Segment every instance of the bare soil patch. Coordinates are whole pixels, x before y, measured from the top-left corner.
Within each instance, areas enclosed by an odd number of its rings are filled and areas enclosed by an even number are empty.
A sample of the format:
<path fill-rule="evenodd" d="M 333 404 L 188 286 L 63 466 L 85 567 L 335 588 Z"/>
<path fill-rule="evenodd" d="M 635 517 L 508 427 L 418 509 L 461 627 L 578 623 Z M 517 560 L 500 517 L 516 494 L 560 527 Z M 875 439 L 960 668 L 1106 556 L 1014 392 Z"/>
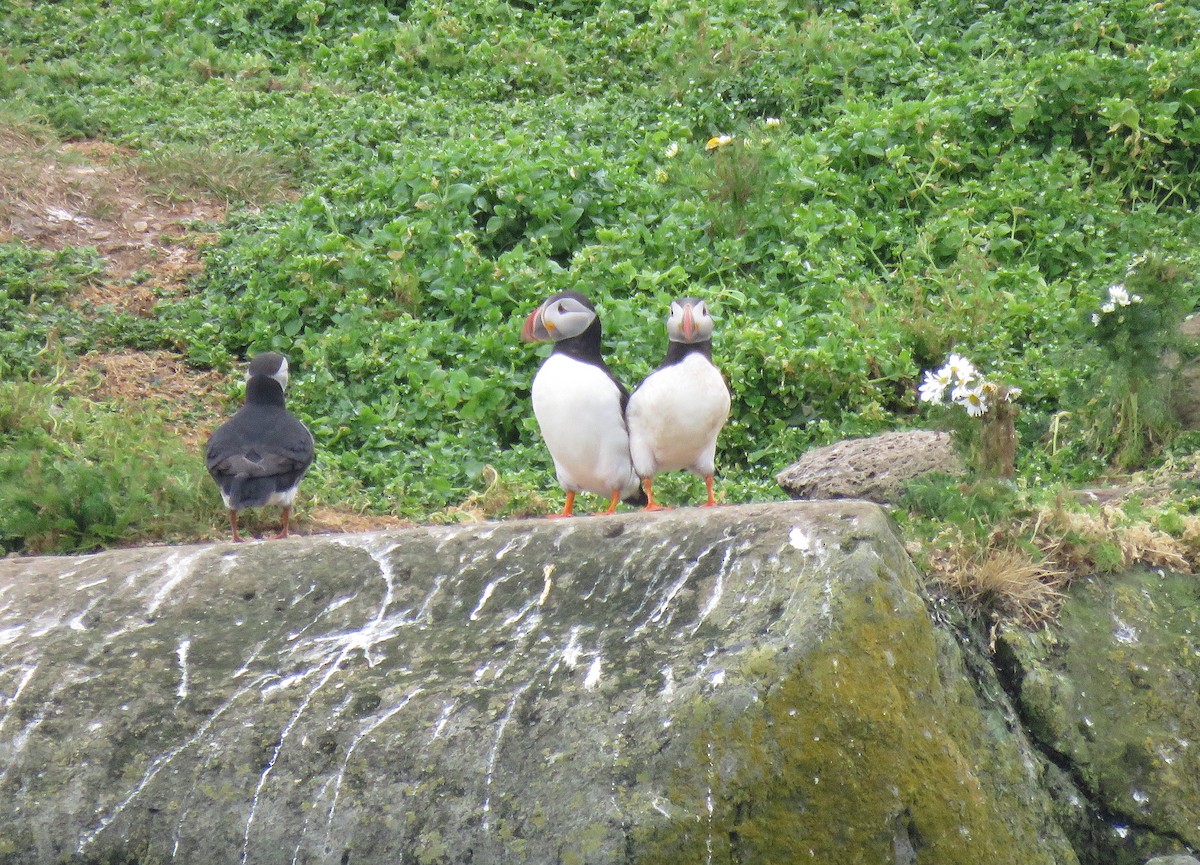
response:
<path fill-rule="evenodd" d="M 215 197 L 198 192 L 182 200 L 155 191 L 137 169 L 132 152 L 103 142 L 90 141 L 56 144 L 31 140 L 28 135 L 0 132 L 0 242 L 18 241 L 48 249 L 82 246 L 95 247 L 108 267 L 104 279 L 84 291 L 78 302 L 89 304 L 107 304 L 136 315 L 150 315 L 158 296 L 183 292 L 189 278 L 200 270 L 199 252 L 227 211 L 224 203 Z"/>
<path fill-rule="evenodd" d="M 41 248 L 94 247 L 105 262 L 105 273 L 71 300 L 82 307 L 108 306 L 120 312 L 149 318 L 160 298 L 186 293 L 189 281 L 202 271 L 202 248 L 214 240 L 228 209 L 222 198 L 200 191 L 162 191 L 138 168 L 137 153 L 102 141 L 57 142 L 36 126 L 0 126 L 0 242 L 20 242 Z M 125 349 L 111 352 L 92 352 L 80 357 L 70 374 L 72 391 L 99 404 L 127 406 L 132 410 L 157 410 L 167 421 L 168 429 L 195 450 L 200 461 L 210 432 L 236 409 L 225 374 L 190 368 L 182 358 L 169 352 Z M 309 511 L 302 505 L 297 519 L 301 533 L 360 531 L 411 525 L 410 521 L 321 505 Z"/>

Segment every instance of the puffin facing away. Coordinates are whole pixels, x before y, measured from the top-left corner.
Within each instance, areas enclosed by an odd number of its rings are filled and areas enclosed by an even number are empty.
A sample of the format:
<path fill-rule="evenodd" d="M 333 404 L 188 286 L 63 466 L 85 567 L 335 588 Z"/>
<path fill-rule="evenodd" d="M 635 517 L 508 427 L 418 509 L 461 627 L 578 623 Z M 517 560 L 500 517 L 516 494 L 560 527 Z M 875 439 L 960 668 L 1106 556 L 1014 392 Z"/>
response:
<path fill-rule="evenodd" d="M 627 415 L 633 464 L 642 481 L 647 498 L 646 510 L 659 510 L 652 493 L 653 478 L 661 472 L 688 469 L 705 480 L 707 491 L 705 506 L 715 506 L 713 481 L 717 437 L 730 412 L 730 394 L 723 376 L 712 361 L 712 333 L 714 325 L 705 302 L 694 298 L 684 298 L 672 302 L 667 323 L 668 349 L 663 363 L 641 383 L 629 399 Z"/>
<path fill-rule="evenodd" d="M 550 297 L 528 316 L 520 336 L 522 342 L 554 341 L 554 348 L 536 373 L 532 385 L 532 404 L 540 429 L 555 464 L 558 481 L 566 492 L 566 505 L 560 516 L 572 516 L 575 497 L 578 492 L 592 492 L 609 498 L 609 506 L 603 513 L 611 515 L 622 498 L 634 504 L 645 504 L 631 461 L 625 415 L 628 393 L 607 366 L 601 353 L 601 324 L 593 303 L 578 291 L 564 291 Z"/>
<path fill-rule="evenodd" d="M 236 514 L 243 508 L 282 505 L 282 526 L 277 538 L 288 537 L 291 508 L 301 480 L 314 458 L 314 442 L 311 433 L 285 407 L 284 392 L 288 379 L 288 360 L 282 355 L 272 351 L 254 357 L 248 368 L 245 404 L 210 436 L 206 452 L 207 469 L 217 484 L 229 513 L 234 542 L 240 541 Z"/>

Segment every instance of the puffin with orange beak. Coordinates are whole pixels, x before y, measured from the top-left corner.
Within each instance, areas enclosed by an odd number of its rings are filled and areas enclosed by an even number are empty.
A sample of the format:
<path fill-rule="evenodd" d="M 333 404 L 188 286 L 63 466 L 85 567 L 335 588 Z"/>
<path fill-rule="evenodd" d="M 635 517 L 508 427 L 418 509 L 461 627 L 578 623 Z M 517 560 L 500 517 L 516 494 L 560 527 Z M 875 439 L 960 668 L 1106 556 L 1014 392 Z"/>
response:
<path fill-rule="evenodd" d="M 667 322 L 668 348 L 663 363 L 640 384 L 629 399 L 626 413 L 630 437 L 631 457 L 637 474 L 641 477 L 647 499 L 646 510 L 662 509 L 654 500 L 652 488 L 653 478 L 662 472 L 686 469 L 703 478 L 707 489 L 706 506 L 715 506 L 714 482 L 716 441 L 730 411 L 730 392 L 722 374 L 712 361 L 712 334 L 714 325 L 705 301 L 693 298 L 683 298 L 672 302 Z"/>
<path fill-rule="evenodd" d="M 646 504 L 631 462 L 625 412 L 629 392 L 610 371 L 601 353 L 601 325 L 595 307 L 586 296 L 573 290 L 552 295 L 527 317 L 520 337 L 522 342 L 554 342 L 553 350 L 541 365 L 532 383 L 532 405 L 543 437 L 553 459 L 559 483 L 567 493 L 562 517 L 572 516 L 576 493 L 589 492 L 605 496 L 610 501 L 605 514 L 613 514 L 619 501 L 627 498 L 631 504 Z"/>

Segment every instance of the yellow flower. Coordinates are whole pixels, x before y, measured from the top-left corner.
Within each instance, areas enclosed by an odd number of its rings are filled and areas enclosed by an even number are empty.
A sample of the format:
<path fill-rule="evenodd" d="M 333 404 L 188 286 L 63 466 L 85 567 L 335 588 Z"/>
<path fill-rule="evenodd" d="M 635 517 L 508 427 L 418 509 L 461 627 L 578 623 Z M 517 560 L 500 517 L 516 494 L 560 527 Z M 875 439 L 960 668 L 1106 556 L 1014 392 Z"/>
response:
<path fill-rule="evenodd" d="M 733 141 L 733 137 L 730 135 L 719 135 L 710 138 L 706 144 L 706 151 L 712 151 L 727 145 Z"/>

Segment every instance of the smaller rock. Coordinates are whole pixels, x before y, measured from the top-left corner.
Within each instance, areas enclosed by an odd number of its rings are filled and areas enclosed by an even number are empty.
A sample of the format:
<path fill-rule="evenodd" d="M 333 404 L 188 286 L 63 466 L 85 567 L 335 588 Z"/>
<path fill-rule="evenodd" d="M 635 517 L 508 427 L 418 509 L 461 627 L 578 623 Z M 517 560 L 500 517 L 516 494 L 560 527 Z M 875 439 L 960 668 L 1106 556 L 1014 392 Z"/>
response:
<path fill-rule="evenodd" d="M 1164 364 L 1175 373 L 1171 398 L 1171 406 L 1178 421 L 1184 430 L 1200 430 L 1200 358 L 1194 358 L 1181 365 L 1178 353 L 1171 351 L 1164 360 Z M 1183 322 L 1179 329 L 1180 336 L 1186 340 L 1195 341 L 1200 340 L 1200 315 L 1191 315 Z"/>
<path fill-rule="evenodd" d="M 1144 865 L 1200 865 L 1200 861 L 1193 856 L 1181 854 L 1171 855 L 1156 857 L 1147 861 Z"/>
<path fill-rule="evenodd" d="M 903 482 L 931 472 L 959 475 L 965 471 L 962 461 L 954 451 L 949 433 L 925 430 L 891 432 L 868 438 L 846 440 L 807 452 L 796 462 L 776 475 L 776 480 L 791 497 L 803 499 L 864 499 L 880 503 L 892 503 L 898 498 Z"/>

